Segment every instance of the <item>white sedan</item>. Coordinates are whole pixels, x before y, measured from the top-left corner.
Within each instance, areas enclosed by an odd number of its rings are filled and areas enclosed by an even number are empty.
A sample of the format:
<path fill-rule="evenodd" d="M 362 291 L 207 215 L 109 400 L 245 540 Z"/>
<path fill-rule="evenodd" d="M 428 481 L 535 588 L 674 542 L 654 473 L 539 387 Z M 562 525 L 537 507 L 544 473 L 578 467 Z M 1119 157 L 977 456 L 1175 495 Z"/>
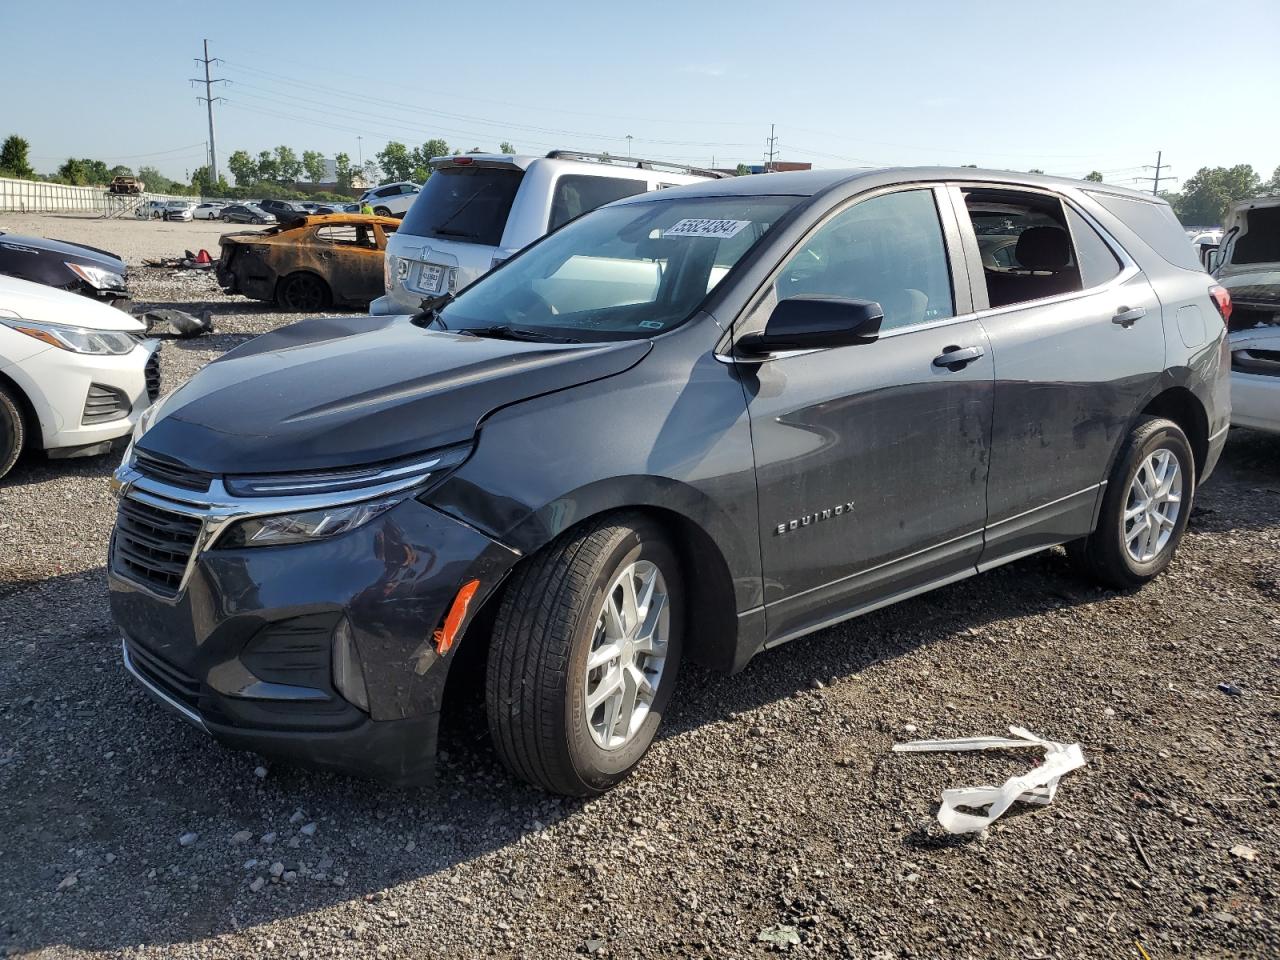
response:
<path fill-rule="evenodd" d="M 209 202 L 204 202 L 197 205 L 192 211 L 192 218 L 199 220 L 216 220 L 220 218 L 222 209 L 226 204 Z"/>
<path fill-rule="evenodd" d="M 109 452 L 113 441 L 130 433 L 141 414 L 157 398 L 160 382 L 158 340 L 144 340 L 145 325 L 128 314 L 85 297 L 31 282 L 0 275 L 0 478 L 10 470 L 24 449 L 45 450 L 51 458 L 89 456 Z"/>
<path fill-rule="evenodd" d="M 1232 425 L 1280 434 L 1280 325 L 1269 325 L 1237 331 L 1230 335 L 1231 363 Z"/>

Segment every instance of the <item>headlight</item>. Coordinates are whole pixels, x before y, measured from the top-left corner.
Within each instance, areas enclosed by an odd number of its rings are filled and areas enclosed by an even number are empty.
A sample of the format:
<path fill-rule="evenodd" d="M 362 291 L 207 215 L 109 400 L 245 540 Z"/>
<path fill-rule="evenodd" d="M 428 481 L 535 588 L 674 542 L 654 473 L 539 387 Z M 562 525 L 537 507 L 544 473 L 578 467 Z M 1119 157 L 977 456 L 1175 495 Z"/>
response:
<path fill-rule="evenodd" d="M 132 351 L 138 342 L 131 334 L 123 331 L 108 331 L 4 317 L 0 317 L 0 324 L 53 346 L 73 352 L 94 355 L 123 355 Z"/>
<path fill-rule="evenodd" d="M 304 512 L 246 519 L 238 522 L 219 539 L 218 546 L 225 548 L 295 544 L 334 536 L 360 527 L 404 501 L 404 495 Z"/>
<path fill-rule="evenodd" d="M 66 261 L 65 265 L 75 274 L 97 289 L 116 289 L 124 287 L 125 283 L 123 276 L 105 269 Z"/>
<path fill-rule="evenodd" d="M 353 491 L 390 484 L 405 488 L 415 486 L 444 471 L 455 467 L 464 460 L 470 449 L 470 445 L 462 445 L 406 460 L 360 468 L 308 473 L 288 473 L 253 476 L 227 476 L 224 481 L 227 491 L 236 497 L 279 497 L 324 494 L 346 491 Z"/>

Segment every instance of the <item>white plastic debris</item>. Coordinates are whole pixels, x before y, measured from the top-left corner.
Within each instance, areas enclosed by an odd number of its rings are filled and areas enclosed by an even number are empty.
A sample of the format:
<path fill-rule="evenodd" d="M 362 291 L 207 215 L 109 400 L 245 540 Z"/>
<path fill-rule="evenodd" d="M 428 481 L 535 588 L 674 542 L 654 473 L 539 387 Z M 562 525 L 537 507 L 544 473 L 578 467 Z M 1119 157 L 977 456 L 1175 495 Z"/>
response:
<path fill-rule="evenodd" d="M 953 834 L 979 832 L 999 818 L 1017 801 L 1046 805 L 1052 802 L 1062 776 L 1086 763 L 1080 744 L 1066 744 L 1045 740 L 1020 727 L 1009 727 L 1014 739 L 990 736 L 941 740 L 916 741 L 894 745 L 893 752 L 949 752 L 1011 748 L 1042 747 L 1045 751 L 1044 763 L 1025 774 L 1011 778 L 999 787 L 969 787 L 943 790 L 937 818 L 944 829 Z M 961 812 L 961 807 L 973 810 L 987 809 L 984 814 Z"/>

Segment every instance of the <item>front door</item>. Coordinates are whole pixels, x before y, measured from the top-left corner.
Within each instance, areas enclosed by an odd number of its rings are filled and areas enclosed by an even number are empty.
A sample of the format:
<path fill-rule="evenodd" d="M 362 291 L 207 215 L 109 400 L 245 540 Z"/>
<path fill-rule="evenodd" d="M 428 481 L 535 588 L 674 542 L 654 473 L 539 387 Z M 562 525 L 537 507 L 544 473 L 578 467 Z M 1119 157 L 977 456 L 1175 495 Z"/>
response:
<path fill-rule="evenodd" d="M 972 572 L 982 545 L 992 409 L 992 368 L 989 348 L 980 323 L 955 317 L 968 310 L 967 282 L 954 291 L 950 263 L 960 250 L 954 219 L 941 191 L 926 187 L 897 190 L 854 202 L 820 224 L 781 269 L 763 303 L 748 316 L 742 332 L 760 328 L 779 299 L 804 294 L 870 299 L 881 303 L 885 316 L 878 339 L 866 344 L 779 356 L 757 363 L 739 362 L 747 392 L 756 464 L 769 643 L 779 642 L 924 586 Z M 945 364 L 945 355 L 958 352 L 968 360 Z"/>
<path fill-rule="evenodd" d="M 326 279 L 336 300 L 354 303 L 368 303 L 383 293 L 383 261 L 385 244 L 380 245 L 378 236 L 372 224 L 326 224 L 316 228 L 315 239 L 318 255 L 326 270 Z"/>

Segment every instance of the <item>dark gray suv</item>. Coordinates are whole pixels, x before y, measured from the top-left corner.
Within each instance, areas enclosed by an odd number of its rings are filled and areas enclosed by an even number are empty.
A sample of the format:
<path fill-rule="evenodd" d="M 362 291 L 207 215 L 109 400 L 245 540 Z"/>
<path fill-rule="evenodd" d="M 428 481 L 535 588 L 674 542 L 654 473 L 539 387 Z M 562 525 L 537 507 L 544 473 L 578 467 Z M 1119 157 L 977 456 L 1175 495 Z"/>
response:
<path fill-rule="evenodd" d="M 429 775 L 446 681 L 471 663 L 482 671 L 495 750 L 518 776 L 562 794 L 596 794 L 625 776 L 652 743 L 684 657 L 736 672 L 761 650 L 1060 543 L 1088 576 L 1115 587 L 1138 587 L 1167 566 L 1185 529 L 1195 491 L 1217 462 L 1229 421 L 1226 294 L 1203 271 L 1166 203 L 1113 187 L 965 168 L 755 175 L 642 194 L 590 212 L 521 252 L 456 298 L 440 297 L 418 316 L 307 320 L 236 347 L 148 411 L 115 478 L 121 498 L 108 569 L 125 664 L 154 697 L 225 743 L 410 783 Z"/>

